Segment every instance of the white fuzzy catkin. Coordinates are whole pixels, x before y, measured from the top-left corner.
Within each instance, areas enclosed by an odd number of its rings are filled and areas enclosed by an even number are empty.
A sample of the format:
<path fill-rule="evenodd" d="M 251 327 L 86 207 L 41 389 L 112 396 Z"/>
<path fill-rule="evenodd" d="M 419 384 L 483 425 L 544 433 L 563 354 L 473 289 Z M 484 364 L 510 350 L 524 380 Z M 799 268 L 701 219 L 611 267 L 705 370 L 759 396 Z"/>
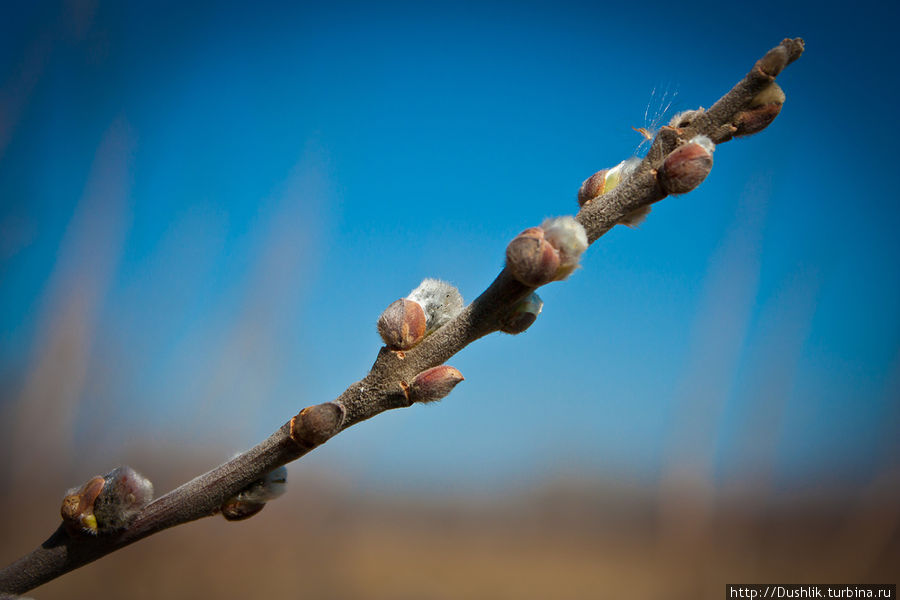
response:
<path fill-rule="evenodd" d="M 588 247 L 587 235 L 582 225 L 569 215 L 545 220 L 541 227 L 544 232 L 545 239 L 560 253 L 560 268 L 573 268 L 577 265 L 581 255 Z"/>
<path fill-rule="evenodd" d="M 433 332 L 457 316 L 464 308 L 463 298 L 457 288 L 448 282 L 431 278 L 426 278 L 408 295 L 407 299 L 414 301 L 421 305 L 426 315 L 426 334 Z"/>

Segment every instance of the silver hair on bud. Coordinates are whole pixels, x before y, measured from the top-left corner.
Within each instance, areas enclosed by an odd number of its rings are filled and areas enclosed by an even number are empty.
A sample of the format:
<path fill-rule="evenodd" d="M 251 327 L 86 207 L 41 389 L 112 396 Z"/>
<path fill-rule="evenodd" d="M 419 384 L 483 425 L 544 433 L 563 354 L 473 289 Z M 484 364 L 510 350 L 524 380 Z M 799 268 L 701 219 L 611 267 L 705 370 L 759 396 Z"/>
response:
<path fill-rule="evenodd" d="M 463 299 L 457 288 L 448 282 L 432 278 L 425 278 L 406 298 L 418 303 L 423 308 L 426 318 L 426 334 L 433 332 L 460 314 L 464 307 Z"/>
<path fill-rule="evenodd" d="M 287 470 L 285 466 L 281 466 L 268 473 L 258 480 L 252 483 L 237 494 L 225 501 L 220 510 L 226 519 L 231 521 L 247 519 L 262 510 L 266 503 L 282 495 L 286 489 Z"/>
<path fill-rule="evenodd" d="M 129 466 L 121 466 L 108 473 L 105 477 L 105 485 L 94 504 L 94 511 L 100 533 L 124 529 L 153 498 L 153 484 Z"/>

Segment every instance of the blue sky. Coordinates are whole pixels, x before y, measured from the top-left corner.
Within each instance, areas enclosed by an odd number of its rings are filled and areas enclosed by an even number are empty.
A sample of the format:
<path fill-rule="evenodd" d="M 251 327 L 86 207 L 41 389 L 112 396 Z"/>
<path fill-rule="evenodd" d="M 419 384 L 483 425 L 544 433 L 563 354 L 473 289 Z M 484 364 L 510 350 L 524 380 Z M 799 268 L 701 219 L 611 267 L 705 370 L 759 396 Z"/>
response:
<path fill-rule="evenodd" d="M 571 280 L 544 287 L 545 311 L 530 331 L 518 337 L 491 336 L 451 360 L 468 378 L 444 403 L 386 414 L 342 434 L 294 468 L 332 469 L 375 486 L 487 488 L 537 478 L 606 476 L 652 482 L 681 465 L 722 484 L 750 473 L 782 485 L 834 478 L 866 482 L 897 457 L 900 394 L 900 249 L 890 118 L 894 111 L 896 48 L 890 41 L 897 10 L 859 3 L 852 12 L 822 3 L 740 6 L 633 3 L 333 3 L 327 8 L 292 4 L 71 2 L 7 5 L 0 29 L 0 408 L 29 428 L 28 412 L 51 413 L 66 444 L 89 440 L 98 458 L 110 460 L 139 438 L 176 448 L 215 441 L 231 450 L 254 444 L 304 406 L 331 399 L 365 373 L 380 346 L 374 323 L 383 308 L 429 276 L 451 280 L 470 301 L 501 269 L 505 244 L 518 232 L 550 216 L 576 212 L 575 193 L 583 178 L 634 153 L 646 110 L 668 89 L 677 110 L 710 105 L 783 37 L 804 36 L 808 52 L 778 79 L 788 95 L 782 114 L 765 133 L 718 147 L 713 172 L 698 191 L 662 201 L 638 230 L 617 228 L 594 245 Z"/>

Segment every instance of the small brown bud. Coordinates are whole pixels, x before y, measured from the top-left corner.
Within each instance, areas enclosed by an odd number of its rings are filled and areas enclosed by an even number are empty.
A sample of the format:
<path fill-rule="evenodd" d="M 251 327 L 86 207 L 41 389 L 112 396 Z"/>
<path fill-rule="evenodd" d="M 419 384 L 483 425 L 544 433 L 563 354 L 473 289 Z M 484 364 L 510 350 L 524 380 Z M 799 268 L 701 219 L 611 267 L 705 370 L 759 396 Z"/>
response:
<path fill-rule="evenodd" d="M 88 481 L 80 488 L 70 490 L 63 500 L 61 508 L 61 516 L 66 527 L 70 534 L 87 533 L 95 536 L 98 530 L 97 520 L 94 514 L 94 503 L 105 485 L 105 479 L 101 476 L 95 476 Z"/>
<path fill-rule="evenodd" d="M 781 103 L 764 105 L 738 113 L 735 118 L 734 123 L 736 129 L 734 136 L 748 136 L 760 132 L 771 124 L 779 114 L 782 107 Z"/>
<path fill-rule="evenodd" d="M 697 136 L 688 143 L 677 148 L 667 156 L 658 174 L 660 183 L 665 191 L 670 194 L 682 194 L 691 191 L 701 184 L 709 173 L 713 164 L 712 155 L 714 145 L 706 136 Z"/>
<path fill-rule="evenodd" d="M 393 350 L 409 350 L 424 337 L 426 330 L 426 316 L 422 306 L 418 302 L 404 298 L 393 302 L 381 315 L 377 324 L 378 331 L 386 345 Z"/>
<path fill-rule="evenodd" d="M 610 169 L 604 169 L 595 173 L 586 179 L 580 186 L 577 196 L 579 206 L 583 206 L 601 195 L 605 192 L 606 182 L 606 175 Z"/>
<path fill-rule="evenodd" d="M 305 447 L 314 447 L 323 443 L 339 432 L 344 420 L 344 408 L 336 402 L 327 402 L 305 408 L 290 421 L 290 436 L 297 443 Z"/>
<path fill-rule="evenodd" d="M 747 109 L 738 113 L 735 118 L 733 124 L 735 128 L 734 136 L 748 136 L 763 130 L 773 122 L 780 112 L 786 97 L 782 89 L 774 81 L 764 88 L 751 100 Z"/>
<path fill-rule="evenodd" d="M 258 503 L 239 500 L 236 496 L 226 501 L 221 508 L 221 513 L 226 520 L 233 521 L 245 520 L 255 515 L 264 508 L 265 503 Z"/>
<path fill-rule="evenodd" d="M 87 533 L 93 535 L 108 533 L 120 530 L 128 526 L 137 515 L 152 499 L 153 487 L 151 482 L 129 467 L 123 466 L 115 469 L 106 475 L 93 477 L 79 489 L 70 491 L 63 501 L 61 513 L 66 528 L 72 533 Z"/>
<path fill-rule="evenodd" d="M 465 380 L 461 373 L 453 367 L 442 365 L 419 373 L 410 384 L 408 394 L 411 402 L 432 402 L 437 401 L 447 396 L 458 383 Z"/>
<path fill-rule="evenodd" d="M 529 328 L 535 321 L 542 309 L 543 303 L 540 297 L 533 292 L 517 303 L 508 314 L 505 315 L 500 321 L 502 332 L 515 335 L 523 332 Z"/>
<path fill-rule="evenodd" d="M 636 170 L 641 161 L 638 157 L 633 157 L 621 162 L 614 167 L 596 172 L 582 183 L 578 193 L 578 198 L 579 206 L 583 206 L 587 203 L 612 190 Z"/>
<path fill-rule="evenodd" d="M 538 287 L 556 279 L 557 272 L 560 267 L 560 256 L 558 251 L 545 239 L 544 230 L 538 227 L 534 227 L 525 230 L 510 242 L 506 250 L 507 264 L 512 274 L 522 283 L 531 287 Z"/>

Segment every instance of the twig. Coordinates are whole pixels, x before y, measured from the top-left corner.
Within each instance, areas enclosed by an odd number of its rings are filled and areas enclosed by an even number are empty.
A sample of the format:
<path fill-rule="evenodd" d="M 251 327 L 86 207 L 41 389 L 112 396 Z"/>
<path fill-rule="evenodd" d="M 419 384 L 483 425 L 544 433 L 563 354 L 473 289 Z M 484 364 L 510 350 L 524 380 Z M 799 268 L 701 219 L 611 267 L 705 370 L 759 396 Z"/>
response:
<path fill-rule="evenodd" d="M 277 467 L 296 460 L 341 431 L 386 410 L 411 406 L 410 384 L 418 374 L 441 364 L 472 342 L 503 327 L 502 320 L 514 306 L 536 289 L 520 282 L 507 266 L 480 296 L 451 321 L 408 350 L 398 351 L 382 347 L 367 377 L 351 385 L 337 400 L 306 408 L 259 445 L 149 503 L 124 530 L 112 534 L 92 536 L 74 534 L 61 525 L 39 548 L 0 571 L 0 592 L 18 595 L 134 542 L 165 529 L 218 513 L 224 502 Z M 619 186 L 584 204 L 575 218 L 583 227 L 589 243 L 666 196 L 668 188 L 659 175 L 668 156 L 699 136 L 706 136 L 713 144 L 723 143 L 737 134 L 751 134 L 762 119 L 762 128 L 774 118 L 780 105 L 770 115 L 753 103 L 783 69 L 803 53 L 803 39 L 787 39 L 766 54 L 740 82 L 707 111 L 700 110 L 678 116 L 658 132 L 646 157 Z"/>

